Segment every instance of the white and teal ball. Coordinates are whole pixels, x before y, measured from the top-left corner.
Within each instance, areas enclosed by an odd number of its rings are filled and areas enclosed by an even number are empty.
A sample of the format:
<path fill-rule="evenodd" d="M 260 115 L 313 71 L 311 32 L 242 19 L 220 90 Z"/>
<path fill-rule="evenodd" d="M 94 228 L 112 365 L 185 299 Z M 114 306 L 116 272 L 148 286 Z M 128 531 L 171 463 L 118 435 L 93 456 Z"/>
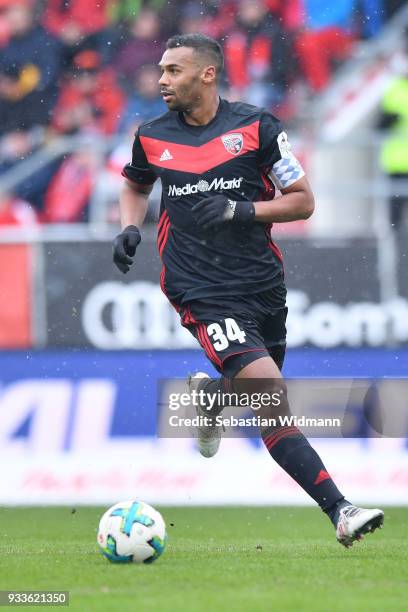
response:
<path fill-rule="evenodd" d="M 118 503 L 107 510 L 100 520 L 97 538 L 98 544 L 104 556 L 112 562 L 117 563 L 152 563 L 163 554 L 166 546 L 167 539 L 165 522 L 158 511 L 145 502 L 131 500 Z"/>

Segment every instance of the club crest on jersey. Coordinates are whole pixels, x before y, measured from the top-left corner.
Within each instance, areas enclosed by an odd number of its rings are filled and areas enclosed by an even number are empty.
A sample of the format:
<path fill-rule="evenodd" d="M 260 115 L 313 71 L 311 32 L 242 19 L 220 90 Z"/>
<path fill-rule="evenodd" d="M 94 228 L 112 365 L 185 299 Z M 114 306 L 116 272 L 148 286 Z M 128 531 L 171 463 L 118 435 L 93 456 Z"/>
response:
<path fill-rule="evenodd" d="M 227 151 L 233 155 L 238 155 L 241 151 L 243 147 L 243 135 L 239 133 L 230 133 L 232 134 L 227 134 L 221 137 L 223 144 Z"/>

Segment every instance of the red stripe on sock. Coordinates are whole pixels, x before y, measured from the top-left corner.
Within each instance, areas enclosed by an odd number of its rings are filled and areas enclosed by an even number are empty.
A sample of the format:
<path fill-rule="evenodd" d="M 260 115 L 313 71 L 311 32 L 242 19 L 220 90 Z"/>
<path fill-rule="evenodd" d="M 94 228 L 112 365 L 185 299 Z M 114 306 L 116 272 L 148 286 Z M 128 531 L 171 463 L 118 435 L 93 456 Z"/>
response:
<path fill-rule="evenodd" d="M 280 429 L 276 432 L 268 436 L 263 440 L 268 450 L 269 450 L 280 441 L 283 437 L 289 436 L 301 433 L 297 427 L 285 427 Z"/>
<path fill-rule="evenodd" d="M 316 479 L 313 484 L 316 485 L 317 485 L 326 480 L 331 479 L 331 477 L 326 470 L 320 470 L 320 471 Z"/>
<path fill-rule="evenodd" d="M 273 433 L 268 435 L 264 440 L 265 443 L 268 444 L 272 443 L 277 438 L 294 433 L 298 433 L 299 431 L 297 427 L 291 426 L 286 426 L 280 428 L 276 431 Z"/>
<path fill-rule="evenodd" d="M 269 439 L 272 439 L 280 434 L 289 431 L 296 430 L 298 429 L 294 426 L 282 426 L 266 436 L 265 441 L 269 441 Z"/>

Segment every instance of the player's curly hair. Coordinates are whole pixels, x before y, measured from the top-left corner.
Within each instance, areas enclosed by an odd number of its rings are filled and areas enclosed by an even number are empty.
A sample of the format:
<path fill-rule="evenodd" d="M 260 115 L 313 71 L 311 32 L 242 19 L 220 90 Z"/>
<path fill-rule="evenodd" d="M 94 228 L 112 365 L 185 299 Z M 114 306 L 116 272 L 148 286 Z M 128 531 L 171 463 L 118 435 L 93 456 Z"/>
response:
<path fill-rule="evenodd" d="M 224 67 L 224 57 L 221 45 L 214 39 L 199 33 L 175 35 L 168 39 L 166 45 L 166 49 L 170 49 L 180 47 L 189 47 L 194 49 L 199 54 L 206 55 L 215 67 L 217 76 L 220 75 Z"/>

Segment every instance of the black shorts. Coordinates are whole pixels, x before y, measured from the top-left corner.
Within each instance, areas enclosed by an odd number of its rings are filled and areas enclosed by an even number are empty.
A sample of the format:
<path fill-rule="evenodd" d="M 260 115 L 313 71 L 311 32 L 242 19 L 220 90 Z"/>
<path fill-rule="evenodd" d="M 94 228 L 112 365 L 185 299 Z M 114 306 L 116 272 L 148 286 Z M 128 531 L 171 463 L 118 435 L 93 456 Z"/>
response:
<path fill-rule="evenodd" d="M 201 345 L 210 361 L 220 373 L 229 378 L 233 378 L 241 369 L 253 361 L 264 356 L 271 356 L 281 371 L 286 349 L 286 326 L 287 308 L 283 305 L 277 307 L 276 300 L 264 293 L 248 297 L 230 298 L 218 298 L 211 302 L 204 300 L 192 301 L 181 308 L 180 313 L 182 325 L 190 331 Z"/>

